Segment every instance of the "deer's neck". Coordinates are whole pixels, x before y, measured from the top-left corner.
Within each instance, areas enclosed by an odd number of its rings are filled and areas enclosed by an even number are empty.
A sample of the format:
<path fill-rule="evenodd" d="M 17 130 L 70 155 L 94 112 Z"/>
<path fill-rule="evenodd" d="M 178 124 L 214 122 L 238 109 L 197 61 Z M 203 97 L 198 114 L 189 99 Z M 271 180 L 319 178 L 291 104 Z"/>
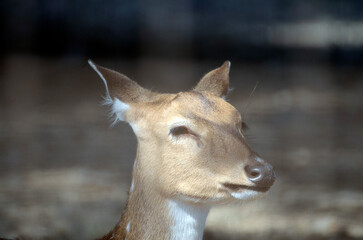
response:
<path fill-rule="evenodd" d="M 141 178 L 135 178 L 137 167 L 134 170 L 134 178 L 131 186 L 128 200 L 125 211 L 120 221 L 114 229 L 102 239 L 125 239 L 129 240 L 140 239 L 182 240 L 186 239 L 191 240 L 201 240 L 203 236 L 203 232 L 206 220 L 209 210 L 209 206 L 184 202 L 180 200 L 166 198 L 156 191 L 151 184 Z"/>
<path fill-rule="evenodd" d="M 169 200 L 168 204 L 169 208 L 169 214 L 172 223 L 170 227 L 171 235 L 171 239 L 180 240 L 184 239 L 201 240 L 203 236 L 203 233 L 206 220 L 209 211 L 209 207 L 205 206 L 197 206 L 193 204 L 189 204 L 178 200 Z"/>

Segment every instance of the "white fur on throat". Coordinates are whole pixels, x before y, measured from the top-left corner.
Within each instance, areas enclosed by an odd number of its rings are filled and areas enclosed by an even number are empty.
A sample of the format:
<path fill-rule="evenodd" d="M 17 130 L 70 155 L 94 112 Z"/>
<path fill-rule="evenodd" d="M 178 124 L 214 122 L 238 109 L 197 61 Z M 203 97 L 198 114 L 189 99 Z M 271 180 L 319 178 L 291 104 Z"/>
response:
<path fill-rule="evenodd" d="M 203 236 L 203 233 L 207 216 L 209 212 L 209 206 L 198 206 L 193 204 L 189 204 L 178 200 L 170 200 L 168 205 L 169 207 L 169 211 L 172 222 L 171 229 L 171 240 L 184 240 L 186 239 L 191 240 L 202 240 Z"/>

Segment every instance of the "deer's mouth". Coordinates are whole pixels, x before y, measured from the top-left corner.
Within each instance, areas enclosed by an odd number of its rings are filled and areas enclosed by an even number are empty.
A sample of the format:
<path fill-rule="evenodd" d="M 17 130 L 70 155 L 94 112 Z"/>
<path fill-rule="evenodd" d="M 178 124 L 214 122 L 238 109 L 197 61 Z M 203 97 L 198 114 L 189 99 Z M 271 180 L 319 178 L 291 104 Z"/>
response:
<path fill-rule="evenodd" d="M 223 183 L 222 185 L 226 188 L 231 191 L 236 192 L 243 190 L 250 190 L 258 192 L 267 192 L 270 188 L 272 186 L 250 186 L 237 184 L 227 183 Z"/>

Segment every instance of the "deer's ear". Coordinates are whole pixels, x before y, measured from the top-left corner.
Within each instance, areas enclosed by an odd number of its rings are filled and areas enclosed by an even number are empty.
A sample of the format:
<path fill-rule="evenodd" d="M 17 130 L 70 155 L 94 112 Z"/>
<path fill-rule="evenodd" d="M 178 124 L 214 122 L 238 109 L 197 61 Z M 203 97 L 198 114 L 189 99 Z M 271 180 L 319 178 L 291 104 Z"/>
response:
<path fill-rule="evenodd" d="M 229 82 L 229 75 L 230 65 L 231 65 L 230 61 L 225 61 L 223 65 L 220 67 L 211 71 L 208 73 L 202 78 L 194 89 L 194 91 L 206 91 L 220 97 L 224 97 L 226 96 L 228 92 Z"/>
<path fill-rule="evenodd" d="M 143 88 L 123 74 L 117 72 L 97 65 L 90 60 L 88 62 L 104 82 L 106 89 L 106 104 L 112 106 L 112 111 L 116 116 L 117 120 L 125 121 L 125 112 L 129 109 L 131 104 L 135 103 L 144 102 L 149 102 L 154 95 L 154 93 L 148 90 Z"/>

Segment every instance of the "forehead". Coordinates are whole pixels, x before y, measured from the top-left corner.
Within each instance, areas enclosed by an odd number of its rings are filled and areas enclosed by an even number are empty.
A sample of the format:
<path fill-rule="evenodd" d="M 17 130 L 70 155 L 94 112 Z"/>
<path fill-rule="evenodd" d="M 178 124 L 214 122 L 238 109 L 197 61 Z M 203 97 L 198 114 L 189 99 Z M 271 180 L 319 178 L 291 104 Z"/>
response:
<path fill-rule="evenodd" d="M 172 108 L 179 115 L 181 115 L 186 118 L 194 120 L 203 119 L 210 121 L 228 124 L 235 123 L 241 121 L 241 117 L 239 113 L 232 105 L 220 98 L 208 93 L 194 92 L 182 92 L 184 93 L 179 93 L 171 100 L 171 104 Z"/>

